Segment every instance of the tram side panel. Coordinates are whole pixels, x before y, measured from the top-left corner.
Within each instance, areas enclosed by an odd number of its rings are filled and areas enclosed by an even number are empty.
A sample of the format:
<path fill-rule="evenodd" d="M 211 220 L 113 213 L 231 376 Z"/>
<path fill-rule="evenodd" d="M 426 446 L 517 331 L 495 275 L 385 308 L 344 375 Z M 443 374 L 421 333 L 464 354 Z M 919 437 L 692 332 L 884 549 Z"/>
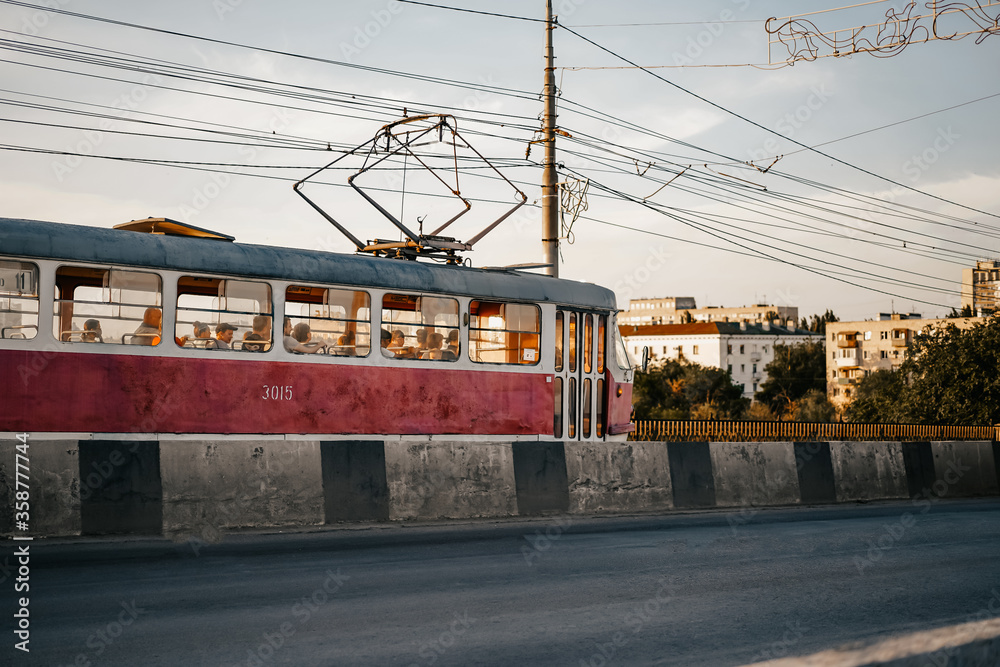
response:
<path fill-rule="evenodd" d="M 200 359 L 148 356 L 51 353 L 42 371 L 31 371 L 35 351 L 0 350 L 0 374 L 14 381 L 0 418 L 0 431 L 284 434 L 288 433 L 363 434 L 417 434 L 527 435 L 550 433 L 553 397 L 546 374 L 364 366 Z"/>

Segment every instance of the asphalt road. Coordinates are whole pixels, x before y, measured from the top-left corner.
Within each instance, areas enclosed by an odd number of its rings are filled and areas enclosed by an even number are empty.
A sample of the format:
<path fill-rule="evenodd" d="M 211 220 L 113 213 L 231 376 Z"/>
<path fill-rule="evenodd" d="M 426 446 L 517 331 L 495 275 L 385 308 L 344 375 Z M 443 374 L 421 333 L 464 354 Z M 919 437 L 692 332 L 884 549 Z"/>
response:
<path fill-rule="evenodd" d="M 739 665 L 774 657 L 802 655 L 854 641 L 960 623 L 1000 609 L 1000 502 L 991 500 L 887 504 L 729 512 L 698 512 L 657 517 L 599 518 L 562 517 L 456 525 L 393 525 L 302 533 L 231 536 L 212 546 L 130 539 L 34 541 L 30 548 L 30 653 L 13 650 L 14 574 L 3 574 L 4 628 L 0 664 L 29 665 L 593 665 Z M 7 542 L 0 559 L 8 559 L 20 544 Z"/>

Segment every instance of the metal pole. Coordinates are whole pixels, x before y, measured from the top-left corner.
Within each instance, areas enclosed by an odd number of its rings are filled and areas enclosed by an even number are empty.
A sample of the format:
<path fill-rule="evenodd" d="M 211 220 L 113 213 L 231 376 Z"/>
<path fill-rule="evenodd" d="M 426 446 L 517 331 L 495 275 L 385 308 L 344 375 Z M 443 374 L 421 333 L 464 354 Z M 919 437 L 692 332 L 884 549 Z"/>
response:
<path fill-rule="evenodd" d="M 548 275 L 559 278 L 559 197 L 557 181 L 555 146 L 556 108 L 556 92 L 554 68 L 553 33 L 555 26 L 552 10 L 552 0 L 546 0 L 546 28 L 544 104 L 543 125 L 543 139 L 545 146 L 542 181 L 542 208 L 544 263 L 549 264 Z"/>

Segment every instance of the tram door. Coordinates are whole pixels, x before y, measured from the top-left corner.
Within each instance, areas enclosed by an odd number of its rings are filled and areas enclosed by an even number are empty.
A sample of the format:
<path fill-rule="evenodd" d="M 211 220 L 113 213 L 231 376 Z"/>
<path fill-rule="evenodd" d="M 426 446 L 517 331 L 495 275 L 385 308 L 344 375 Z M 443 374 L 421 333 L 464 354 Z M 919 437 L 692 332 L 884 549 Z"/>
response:
<path fill-rule="evenodd" d="M 556 316 L 555 339 L 555 373 L 553 434 L 555 438 L 570 440 L 601 438 L 605 437 L 605 420 L 607 400 L 604 380 L 607 330 L 607 314 L 570 310 L 558 310 Z"/>

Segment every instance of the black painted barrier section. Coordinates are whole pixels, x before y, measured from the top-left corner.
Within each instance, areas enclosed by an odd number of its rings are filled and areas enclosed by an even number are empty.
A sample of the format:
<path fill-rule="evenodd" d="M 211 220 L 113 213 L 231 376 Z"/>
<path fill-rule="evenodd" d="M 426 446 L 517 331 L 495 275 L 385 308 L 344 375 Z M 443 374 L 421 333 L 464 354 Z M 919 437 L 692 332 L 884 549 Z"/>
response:
<path fill-rule="evenodd" d="M 836 494 L 830 447 L 829 442 L 793 442 L 800 492 L 801 502 L 805 504 L 814 503 L 836 503 Z"/>
<path fill-rule="evenodd" d="M 922 497 L 933 487 L 936 478 L 935 473 L 933 456 L 930 442 L 903 442 L 902 447 L 908 490 L 908 494 L 911 498 Z"/>
<path fill-rule="evenodd" d="M 389 500 L 384 443 L 380 441 L 325 441 L 320 443 L 325 519 L 326 523 L 353 521 L 384 521 L 389 519 Z"/>
<path fill-rule="evenodd" d="M 79 441 L 81 531 L 83 535 L 106 534 L 162 534 L 162 491 L 159 455 L 159 443 L 155 441 Z"/>
<path fill-rule="evenodd" d="M 709 442 L 687 442 L 683 443 L 667 443 L 670 474 L 674 504 L 676 508 L 712 507 L 716 505 L 715 485 L 709 446 Z"/>
<path fill-rule="evenodd" d="M 1000 489 L 1000 441 L 995 440 L 992 444 L 992 448 L 993 454 L 995 471 L 996 477 L 998 484 L 998 489 Z"/>
<path fill-rule="evenodd" d="M 512 444 L 513 462 L 518 513 L 522 515 L 550 512 L 567 512 L 569 507 L 569 492 L 564 443 L 517 442 Z"/>

